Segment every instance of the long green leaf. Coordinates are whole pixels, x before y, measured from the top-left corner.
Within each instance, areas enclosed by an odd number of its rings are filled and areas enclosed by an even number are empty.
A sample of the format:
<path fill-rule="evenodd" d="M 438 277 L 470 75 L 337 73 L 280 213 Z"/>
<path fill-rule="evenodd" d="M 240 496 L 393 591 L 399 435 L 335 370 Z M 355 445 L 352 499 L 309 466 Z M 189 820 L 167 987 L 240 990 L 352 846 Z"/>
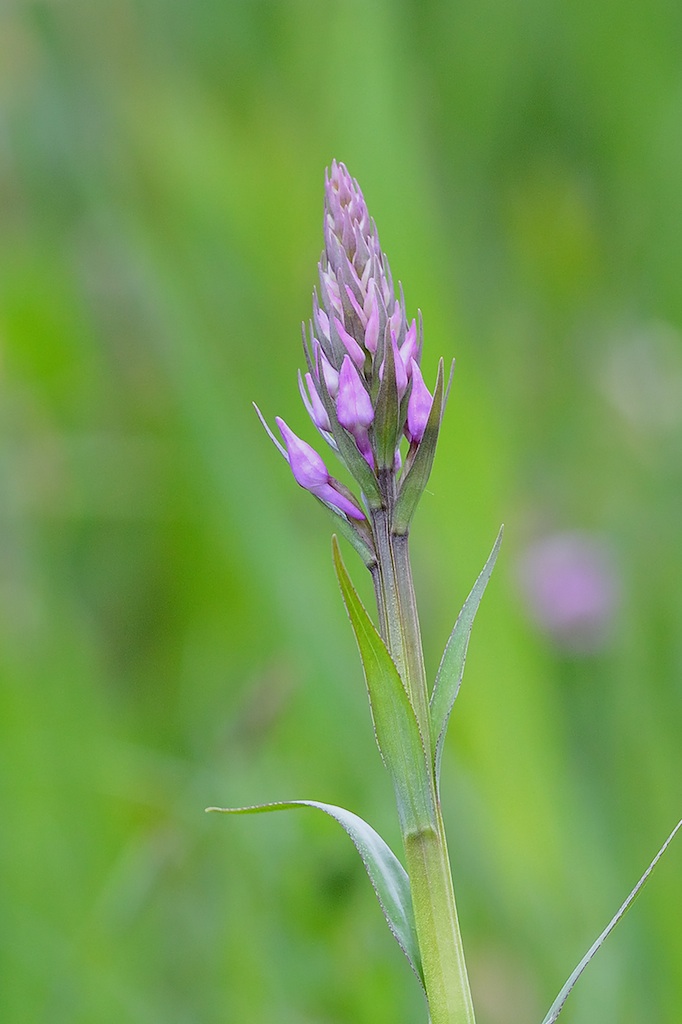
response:
<path fill-rule="evenodd" d="M 490 555 L 463 606 L 448 641 L 438 670 L 430 703 L 435 779 L 439 781 L 443 746 L 448 723 L 454 703 L 460 688 L 469 640 L 475 616 L 496 561 L 503 535 L 503 527 L 501 527 Z"/>
<path fill-rule="evenodd" d="M 341 556 L 335 536 L 333 542 L 334 565 L 346 608 L 354 631 L 364 670 L 377 743 L 394 785 L 403 834 L 418 832 L 431 828 L 437 828 L 431 774 L 415 714 L 398 671 L 384 642 L 371 620 L 351 582 Z"/>
<path fill-rule="evenodd" d="M 344 829 L 354 844 L 362 860 L 386 920 L 391 931 L 423 986 L 424 980 L 413 912 L 409 878 L 401 863 L 378 833 L 360 817 L 349 811 L 337 806 L 315 801 L 302 800 L 241 808 L 225 808 L 209 807 L 206 811 L 234 814 L 249 814 L 308 807 L 319 809 L 337 821 Z"/>
<path fill-rule="evenodd" d="M 641 890 L 682 825 L 681 819 L 668 837 L 632 891 L 604 930 L 590 948 L 571 974 L 555 1000 L 541 1024 L 554 1024 L 558 1017 L 571 991 L 578 979 L 597 951 L 628 910 Z"/>

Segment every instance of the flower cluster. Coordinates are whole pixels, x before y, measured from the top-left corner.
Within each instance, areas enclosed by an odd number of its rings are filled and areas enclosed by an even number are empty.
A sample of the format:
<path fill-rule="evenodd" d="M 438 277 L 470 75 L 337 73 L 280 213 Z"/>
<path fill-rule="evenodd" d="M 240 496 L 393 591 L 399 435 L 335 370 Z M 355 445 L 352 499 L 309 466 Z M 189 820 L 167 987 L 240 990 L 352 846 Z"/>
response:
<path fill-rule="evenodd" d="M 302 400 L 315 427 L 348 468 L 362 491 L 359 499 L 331 476 L 319 454 L 277 417 L 285 448 L 271 435 L 287 459 L 296 480 L 340 516 L 356 524 L 365 519 L 366 511 L 391 507 L 412 466 L 427 431 L 434 400 L 423 379 L 420 367 L 422 344 L 421 319 L 408 319 L 401 287 L 397 297 L 386 257 L 381 250 L 376 226 L 370 218 L 360 187 L 341 163 L 334 162 L 325 177 L 324 250 L 319 266 L 320 289 L 313 292 L 313 315 L 307 326 L 303 324 L 303 345 L 308 369 L 298 377 Z M 400 445 L 404 436 L 409 445 L 403 466 Z M 442 370 L 439 370 L 440 393 L 437 430 L 442 402 Z"/>

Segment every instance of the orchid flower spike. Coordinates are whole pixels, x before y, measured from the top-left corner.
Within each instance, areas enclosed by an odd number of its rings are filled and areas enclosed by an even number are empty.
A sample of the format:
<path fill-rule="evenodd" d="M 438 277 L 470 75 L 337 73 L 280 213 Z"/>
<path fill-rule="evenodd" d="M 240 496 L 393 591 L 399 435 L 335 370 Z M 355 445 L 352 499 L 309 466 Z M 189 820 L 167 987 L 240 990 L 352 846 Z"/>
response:
<path fill-rule="evenodd" d="M 374 516 L 380 509 L 399 533 L 405 531 L 428 479 L 438 434 L 424 438 L 433 400 L 420 371 L 422 340 L 421 319 L 408 318 L 402 286 L 396 288 L 361 189 L 343 163 L 333 162 L 325 177 L 324 223 L 324 249 L 318 266 L 319 288 L 313 290 L 311 319 L 302 331 L 306 365 L 299 374 L 299 388 L 303 403 L 315 427 L 352 476 L 362 496 L 362 501 L 332 476 L 318 453 L 292 431 L 282 419 L 276 420 L 286 448 L 266 429 L 287 459 L 296 481 L 347 521 L 345 535 L 354 543 L 368 565 L 377 552 Z M 442 410 L 443 384 L 441 367 L 436 388 L 438 408 Z M 411 446 L 404 460 L 400 449 L 405 437 Z"/>

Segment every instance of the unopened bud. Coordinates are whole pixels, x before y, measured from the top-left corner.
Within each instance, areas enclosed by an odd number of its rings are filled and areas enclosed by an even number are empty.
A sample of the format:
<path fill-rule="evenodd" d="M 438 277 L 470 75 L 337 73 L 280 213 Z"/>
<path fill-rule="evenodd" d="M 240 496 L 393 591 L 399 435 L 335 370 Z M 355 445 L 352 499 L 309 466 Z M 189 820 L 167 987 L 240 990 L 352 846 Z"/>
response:
<path fill-rule="evenodd" d="M 408 378 L 411 376 L 411 363 L 416 358 L 417 352 L 417 340 L 416 321 L 413 319 L 407 331 L 405 340 L 400 348 L 400 354 L 402 362 L 405 367 Z"/>
<path fill-rule="evenodd" d="M 369 311 L 366 322 L 365 331 L 365 347 L 373 356 L 377 351 L 380 323 L 378 302 L 373 288 L 368 298 Z"/>
<path fill-rule="evenodd" d="M 346 350 L 358 369 L 363 369 L 365 361 L 365 354 L 362 348 L 353 337 L 349 334 L 344 325 L 338 317 L 334 317 L 334 323 L 340 338 Z"/>
<path fill-rule="evenodd" d="M 339 390 L 336 409 L 339 423 L 353 435 L 361 453 L 370 466 L 374 467 L 374 458 L 369 438 L 368 429 L 374 418 L 374 411 L 370 397 L 360 378 L 357 370 L 347 354 L 341 366 L 339 377 Z"/>
<path fill-rule="evenodd" d="M 414 358 L 411 363 L 412 388 L 408 402 L 406 431 L 409 441 L 420 443 L 424 435 L 432 405 L 433 399 L 425 383 L 418 363 Z"/>
<path fill-rule="evenodd" d="M 320 398 L 311 374 L 306 372 L 305 379 L 310 399 L 310 414 L 314 424 L 318 429 L 329 432 L 331 427 L 327 412 Z"/>
<path fill-rule="evenodd" d="M 313 338 L 313 346 L 315 362 L 316 376 L 320 380 L 320 373 L 323 375 L 326 387 L 333 399 L 338 395 L 339 377 L 338 373 L 335 369 L 324 353 L 318 340 Z"/>
<path fill-rule="evenodd" d="M 276 422 L 285 444 L 289 463 L 293 475 L 299 485 L 352 519 L 365 519 L 364 514 L 357 506 L 333 487 L 329 473 L 322 459 L 315 450 L 292 431 L 283 419 L 276 417 Z"/>

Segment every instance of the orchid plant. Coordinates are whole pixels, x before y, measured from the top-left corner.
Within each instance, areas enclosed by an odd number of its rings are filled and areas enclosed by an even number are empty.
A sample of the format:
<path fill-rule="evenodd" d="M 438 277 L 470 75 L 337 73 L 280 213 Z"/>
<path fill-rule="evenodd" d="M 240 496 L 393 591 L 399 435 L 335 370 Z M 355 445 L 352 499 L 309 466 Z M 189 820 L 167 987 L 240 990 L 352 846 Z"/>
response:
<path fill-rule="evenodd" d="M 277 417 L 281 443 L 256 409 L 273 443 L 287 462 L 295 479 L 333 517 L 338 531 L 354 547 L 372 576 L 377 608 L 376 625 L 361 602 L 345 566 L 335 535 L 332 542 L 334 567 L 362 661 L 377 744 L 395 791 L 405 867 L 371 825 L 347 809 L 311 800 L 230 809 L 210 808 L 228 813 L 256 813 L 310 806 L 328 814 L 344 828 L 360 855 L 387 922 L 424 991 L 431 1024 L 474 1024 L 475 1017 L 460 931 L 440 800 L 441 762 L 447 727 L 460 686 L 472 624 L 499 552 L 502 530 L 454 625 L 432 687 L 427 682 L 409 552 L 409 529 L 417 506 L 429 478 L 453 373 L 446 377 L 441 358 L 432 393 L 421 375 L 423 332 L 421 314 L 409 319 L 401 286 L 396 293 L 388 263 L 359 186 L 342 164 L 334 162 L 325 179 L 324 250 L 319 266 L 319 293 L 314 291 L 312 318 L 302 330 L 306 369 L 298 378 L 302 400 L 318 433 L 353 477 L 354 491 L 332 476 L 319 453 Z M 568 979 L 542 1023 L 555 1022 L 578 976 L 634 899 L 681 825 L 680 821 L 620 909 Z"/>

